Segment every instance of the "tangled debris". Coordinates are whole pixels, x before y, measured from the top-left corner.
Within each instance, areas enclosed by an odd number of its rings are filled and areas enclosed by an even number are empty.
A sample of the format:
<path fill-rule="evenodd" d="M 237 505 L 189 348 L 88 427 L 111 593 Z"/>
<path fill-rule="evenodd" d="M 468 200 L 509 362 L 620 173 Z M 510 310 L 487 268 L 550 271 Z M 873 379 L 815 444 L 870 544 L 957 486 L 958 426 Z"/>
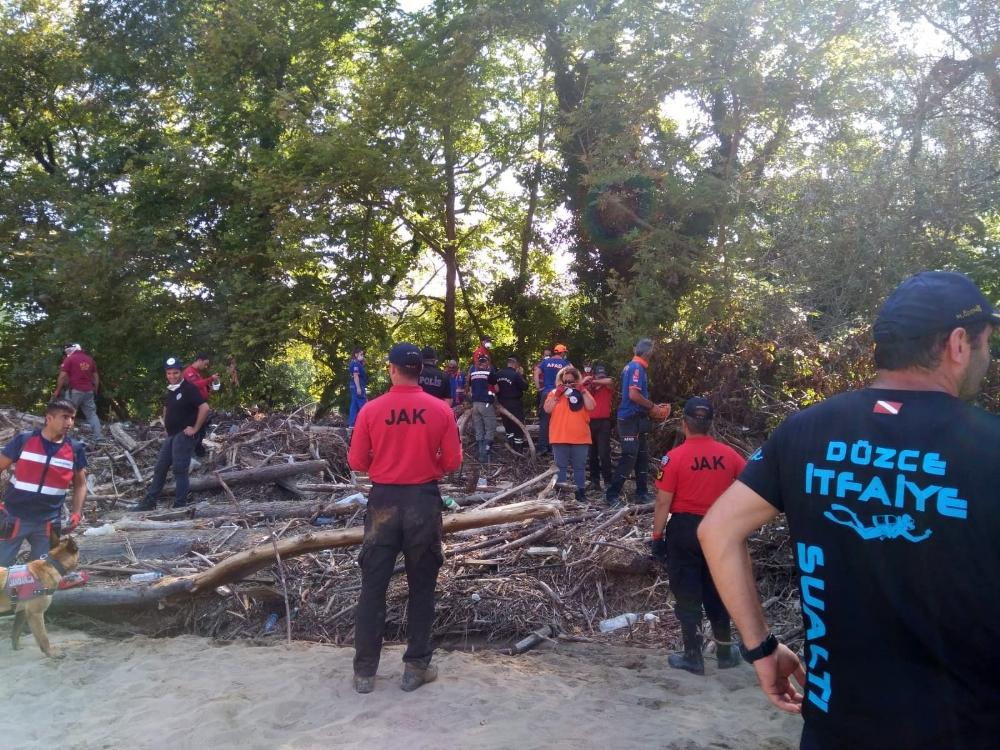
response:
<path fill-rule="evenodd" d="M 551 468 L 502 448 L 494 465 L 481 467 L 472 461 L 442 483 L 442 491 L 459 506 L 449 514 L 533 499 L 560 501 L 561 519 L 541 518 L 455 532 L 445 538 L 445 564 L 439 576 L 435 636 L 460 645 L 512 643 L 517 638 L 620 641 L 674 648 L 681 643 L 666 576 L 647 551 L 653 504 L 608 509 L 598 493 L 582 504 L 556 486 Z M 115 424 L 112 439 L 96 444 L 83 434 L 88 449 L 90 495 L 81 545 L 82 565 L 91 573 L 90 596 L 106 590 L 123 594 L 141 588 L 129 578 L 146 573 L 174 576 L 195 576 L 244 549 L 263 548 L 321 529 L 351 529 L 363 525 L 367 477 L 353 475 L 346 462 L 346 430 L 334 420 L 314 425 L 304 409 L 288 415 L 264 414 L 216 418 L 205 443 L 210 453 L 192 473 L 193 487 L 206 485 L 191 508 L 136 514 L 123 512 L 126 504 L 139 500 L 150 477 L 163 432 L 158 426 Z M 179 593 L 158 601 L 155 615 L 143 613 L 144 628 L 158 632 L 194 632 L 222 639 L 285 637 L 338 644 L 351 643 L 360 578 L 355 549 L 340 547 L 299 554 L 196 597 Z M 778 521 L 753 536 L 750 545 L 768 618 L 784 642 L 800 647 L 802 631 L 787 529 Z M 387 598 L 386 638 L 404 639 L 406 587 L 401 561 Z M 40 426 L 40 418 L 0 409 L 0 440 L 6 442 L 17 430 Z M 124 596 L 107 597 L 107 606 L 96 606 L 74 608 L 102 619 L 122 620 Z M 603 634 L 600 622 L 624 613 L 636 613 L 626 626 Z M 673 423 L 667 423 L 653 436 L 662 450 L 672 448 Z M 263 470 L 290 465 L 295 473 L 275 479 Z M 736 446 L 749 450 L 745 436 L 730 425 Z M 251 478 L 238 486 L 227 481 L 241 474 Z"/>

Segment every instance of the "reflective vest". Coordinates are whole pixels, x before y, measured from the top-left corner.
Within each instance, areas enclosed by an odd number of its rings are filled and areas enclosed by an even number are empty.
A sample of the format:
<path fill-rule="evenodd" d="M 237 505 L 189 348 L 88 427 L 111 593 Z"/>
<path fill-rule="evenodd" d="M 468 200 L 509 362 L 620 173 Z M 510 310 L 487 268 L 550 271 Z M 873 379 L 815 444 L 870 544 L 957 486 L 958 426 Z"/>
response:
<path fill-rule="evenodd" d="M 66 438 L 51 456 L 46 455 L 45 447 L 40 432 L 35 432 L 26 441 L 14 467 L 14 472 L 5 499 L 6 506 L 15 516 L 43 518 L 57 517 L 68 489 L 72 483 L 74 471 L 74 450 L 70 439 Z"/>

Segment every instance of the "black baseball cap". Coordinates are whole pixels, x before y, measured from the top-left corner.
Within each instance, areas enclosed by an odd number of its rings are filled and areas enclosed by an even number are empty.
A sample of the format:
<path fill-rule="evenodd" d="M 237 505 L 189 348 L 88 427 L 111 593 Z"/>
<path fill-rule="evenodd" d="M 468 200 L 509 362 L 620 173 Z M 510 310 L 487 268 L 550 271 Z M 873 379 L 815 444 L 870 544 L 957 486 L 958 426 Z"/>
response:
<path fill-rule="evenodd" d="M 402 342 L 394 345 L 389 352 L 388 361 L 410 374 L 415 375 L 419 375 L 422 369 L 422 358 L 420 348 L 410 343 Z"/>
<path fill-rule="evenodd" d="M 436 351 L 433 347 L 427 346 L 422 349 L 421 355 L 424 362 L 437 361 L 437 355 Z"/>
<path fill-rule="evenodd" d="M 174 356 L 168 356 L 164 361 L 163 368 L 164 370 L 171 369 L 182 369 L 182 365 L 181 361 L 178 357 Z"/>
<path fill-rule="evenodd" d="M 963 274 L 952 272 L 930 271 L 916 274 L 902 282 L 885 301 L 873 325 L 873 335 L 876 341 L 911 339 L 985 321 L 1000 327 L 1000 315 L 971 279 Z"/>
<path fill-rule="evenodd" d="M 691 418 L 700 421 L 709 421 L 713 419 L 714 415 L 714 411 L 712 405 L 707 399 L 700 397 L 692 397 L 687 400 L 684 406 L 683 413 L 685 417 Z"/>
<path fill-rule="evenodd" d="M 601 364 L 594 364 L 593 369 L 594 375 L 599 376 L 607 376 L 607 371 L 605 365 Z"/>

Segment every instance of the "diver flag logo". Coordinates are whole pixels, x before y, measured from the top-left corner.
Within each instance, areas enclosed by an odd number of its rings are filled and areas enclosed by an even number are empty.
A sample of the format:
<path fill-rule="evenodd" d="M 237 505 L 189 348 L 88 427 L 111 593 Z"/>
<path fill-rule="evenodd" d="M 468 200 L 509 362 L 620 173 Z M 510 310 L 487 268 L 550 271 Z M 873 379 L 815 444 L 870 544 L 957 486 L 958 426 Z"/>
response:
<path fill-rule="evenodd" d="M 880 414 L 898 415 L 903 405 L 903 402 L 895 402 L 883 400 L 877 400 L 872 412 Z"/>

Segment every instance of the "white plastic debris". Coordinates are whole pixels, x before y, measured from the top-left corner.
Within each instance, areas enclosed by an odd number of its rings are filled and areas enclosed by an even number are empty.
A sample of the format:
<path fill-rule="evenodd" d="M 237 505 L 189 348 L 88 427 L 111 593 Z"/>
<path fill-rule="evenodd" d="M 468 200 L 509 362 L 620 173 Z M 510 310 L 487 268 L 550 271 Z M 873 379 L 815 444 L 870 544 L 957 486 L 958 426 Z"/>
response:
<path fill-rule="evenodd" d="M 118 532 L 112 523 L 107 523 L 99 527 L 95 527 L 87 528 L 83 533 L 84 536 L 101 536 L 114 534 Z"/>

